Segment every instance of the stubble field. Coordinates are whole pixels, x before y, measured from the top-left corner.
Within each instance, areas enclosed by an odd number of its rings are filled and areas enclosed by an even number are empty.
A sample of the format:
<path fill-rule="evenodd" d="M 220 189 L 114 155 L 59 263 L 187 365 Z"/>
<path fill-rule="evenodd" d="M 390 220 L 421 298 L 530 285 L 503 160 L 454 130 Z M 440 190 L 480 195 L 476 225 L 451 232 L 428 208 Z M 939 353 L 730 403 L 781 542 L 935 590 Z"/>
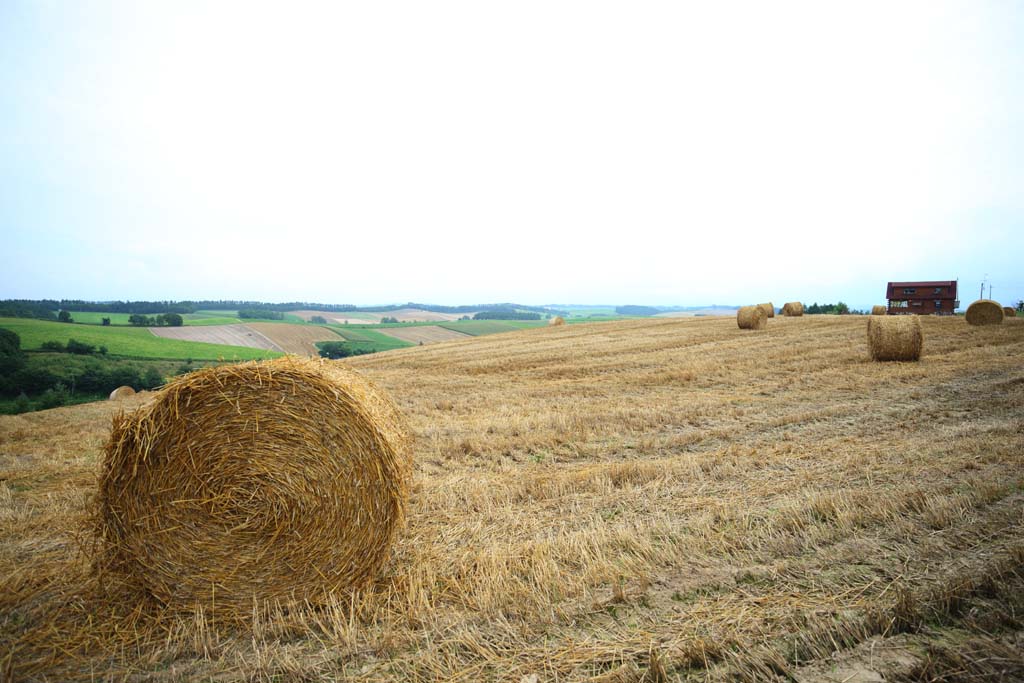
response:
<path fill-rule="evenodd" d="M 766 680 L 936 680 L 951 672 L 1012 681 L 1024 675 L 1024 320 L 975 329 L 958 319 L 924 318 L 925 350 L 920 363 L 873 363 L 869 359 L 862 316 L 774 318 L 765 332 L 740 331 L 732 319 L 642 320 L 536 329 L 353 358 L 350 364 L 389 391 L 405 413 L 416 437 L 416 471 L 409 523 L 387 572 L 372 589 L 319 606 L 260 617 L 251 632 L 156 614 L 89 581 L 76 537 L 115 406 L 101 403 L 0 419 L 0 578 L 0 653 L 8 676 L 33 680 L 416 680 L 571 681 Z"/>

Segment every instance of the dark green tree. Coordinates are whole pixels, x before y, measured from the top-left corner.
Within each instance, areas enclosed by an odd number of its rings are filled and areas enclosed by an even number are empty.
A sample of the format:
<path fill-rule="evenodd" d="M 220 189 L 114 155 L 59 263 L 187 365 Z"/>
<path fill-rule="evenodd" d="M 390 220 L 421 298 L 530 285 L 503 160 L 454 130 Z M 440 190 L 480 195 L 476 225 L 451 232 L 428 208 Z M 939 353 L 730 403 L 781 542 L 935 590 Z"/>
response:
<path fill-rule="evenodd" d="M 72 316 L 69 311 L 65 310 L 61 310 L 58 315 L 58 321 L 60 322 L 69 323 L 73 322 Z"/>

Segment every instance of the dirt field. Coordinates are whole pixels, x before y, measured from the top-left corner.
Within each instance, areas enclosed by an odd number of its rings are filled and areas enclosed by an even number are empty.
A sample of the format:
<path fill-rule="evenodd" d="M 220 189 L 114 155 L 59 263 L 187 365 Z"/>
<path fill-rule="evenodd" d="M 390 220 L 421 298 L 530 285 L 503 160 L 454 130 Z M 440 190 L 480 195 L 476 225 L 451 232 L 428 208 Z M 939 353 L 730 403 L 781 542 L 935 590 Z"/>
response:
<path fill-rule="evenodd" d="M 732 318 L 644 320 L 544 328 L 359 357 L 350 363 L 393 394 L 416 433 L 416 475 L 409 522 L 389 570 L 371 591 L 260 618 L 252 630 L 233 630 L 201 616 L 180 620 L 90 583 L 75 539 L 113 412 L 144 397 L 0 418 L 0 673 L 26 680 L 117 680 L 605 681 L 801 681 L 1024 680 L 1024 319 L 976 329 L 957 318 L 924 318 L 925 350 L 920 363 L 872 363 L 868 357 L 863 316 L 807 316 L 772 319 L 764 332 L 740 331 Z"/>
<path fill-rule="evenodd" d="M 439 342 L 471 339 L 470 335 L 440 327 L 431 325 L 432 326 L 381 328 L 377 331 L 381 333 L 399 339 L 417 344 L 430 344 Z"/>
<path fill-rule="evenodd" d="M 155 327 L 149 328 L 154 335 L 167 338 L 190 341 L 249 347 L 283 352 L 282 348 L 251 325 L 237 324 L 227 325 L 169 327 Z"/>
<path fill-rule="evenodd" d="M 394 317 L 400 322 L 417 322 L 448 321 L 457 320 L 466 315 L 472 317 L 473 313 L 466 313 L 452 314 L 432 312 L 423 310 L 406 308 L 393 311 L 376 313 L 368 312 L 329 312 L 306 310 L 289 312 L 308 321 L 315 315 L 322 316 L 329 321 L 344 325 L 346 321 L 351 324 L 368 323 L 379 323 L 383 317 Z"/>
<path fill-rule="evenodd" d="M 268 339 L 279 349 L 286 353 L 309 356 L 319 356 L 319 351 L 313 342 L 320 341 L 344 341 L 343 338 L 326 328 L 285 323 L 246 323 L 247 327 L 261 334 Z"/>

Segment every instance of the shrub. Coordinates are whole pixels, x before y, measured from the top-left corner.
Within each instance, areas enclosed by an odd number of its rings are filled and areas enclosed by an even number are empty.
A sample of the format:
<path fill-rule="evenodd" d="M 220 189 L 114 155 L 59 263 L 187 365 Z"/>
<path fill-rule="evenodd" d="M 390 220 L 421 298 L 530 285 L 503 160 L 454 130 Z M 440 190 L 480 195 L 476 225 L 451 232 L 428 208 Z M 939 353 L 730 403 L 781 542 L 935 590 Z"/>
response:
<path fill-rule="evenodd" d="M 327 324 L 327 320 L 322 316 L 316 315 L 311 317 L 310 322 L 316 324 Z"/>
<path fill-rule="evenodd" d="M 347 357 L 353 355 L 352 349 L 344 342 L 327 341 L 318 344 L 319 354 L 322 357 L 332 359 L 338 359 Z"/>
<path fill-rule="evenodd" d="M 46 341 L 41 344 L 41 348 L 46 351 L 63 352 L 66 350 L 64 346 L 61 342 L 57 341 L 49 340 L 51 341 Z"/>
<path fill-rule="evenodd" d="M 146 370 L 141 379 L 140 385 L 145 389 L 153 389 L 160 386 L 164 383 L 164 379 L 160 373 L 155 368 L 151 367 Z"/>
<path fill-rule="evenodd" d="M 69 311 L 65 310 L 61 310 L 58 315 L 58 321 L 61 322 L 69 323 L 73 322 L 72 316 Z"/>
<path fill-rule="evenodd" d="M 101 321 L 102 326 L 110 326 L 111 324 L 111 319 L 108 317 L 103 317 Z"/>
<path fill-rule="evenodd" d="M 95 346 L 81 342 L 71 338 L 67 343 L 65 348 L 66 352 L 81 355 L 92 355 L 95 351 Z"/>
<path fill-rule="evenodd" d="M 70 399 L 70 393 L 64 384 L 58 384 L 54 387 L 46 390 L 38 400 L 36 405 L 40 409 L 48 409 L 66 405 Z"/>

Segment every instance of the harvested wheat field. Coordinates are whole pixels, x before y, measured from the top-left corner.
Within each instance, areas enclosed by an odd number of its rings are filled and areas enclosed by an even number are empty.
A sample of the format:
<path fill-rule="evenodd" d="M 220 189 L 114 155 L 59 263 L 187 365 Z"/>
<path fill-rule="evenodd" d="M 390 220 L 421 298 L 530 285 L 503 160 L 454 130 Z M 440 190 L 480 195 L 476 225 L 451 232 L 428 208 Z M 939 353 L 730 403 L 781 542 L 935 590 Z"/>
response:
<path fill-rule="evenodd" d="M 757 336 L 739 329 L 734 319 L 645 319 L 531 330 L 358 357 L 350 364 L 393 397 L 415 437 L 408 524 L 376 585 L 356 594 L 331 594 L 307 609 L 255 610 L 249 628 L 226 625 L 204 611 L 184 616 L 135 597 L 127 587 L 90 573 L 91 542 L 82 534 L 113 414 L 147 401 L 143 396 L 0 419 L 0 678 L 46 680 L 683 681 L 1021 680 L 1024 670 L 1024 320 L 974 328 L 957 318 L 921 317 L 926 344 L 918 362 L 872 362 L 861 316 L 780 317 Z"/>
<path fill-rule="evenodd" d="M 270 339 L 250 325 L 242 324 L 224 325 L 167 327 L 152 327 L 148 329 L 155 335 L 161 337 L 180 340 L 255 348 L 283 352 L 281 348 Z"/>
<path fill-rule="evenodd" d="M 319 356 L 319 351 L 314 342 L 321 341 L 343 341 L 343 338 L 327 328 L 311 325 L 307 326 L 285 323 L 247 323 L 245 326 L 258 333 L 270 341 L 277 349 L 290 354 L 315 357 Z"/>
<path fill-rule="evenodd" d="M 423 326 L 381 328 L 376 331 L 389 336 L 416 344 L 429 344 L 448 341 L 466 340 L 473 338 L 469 335 L 435 325 Z"/>

